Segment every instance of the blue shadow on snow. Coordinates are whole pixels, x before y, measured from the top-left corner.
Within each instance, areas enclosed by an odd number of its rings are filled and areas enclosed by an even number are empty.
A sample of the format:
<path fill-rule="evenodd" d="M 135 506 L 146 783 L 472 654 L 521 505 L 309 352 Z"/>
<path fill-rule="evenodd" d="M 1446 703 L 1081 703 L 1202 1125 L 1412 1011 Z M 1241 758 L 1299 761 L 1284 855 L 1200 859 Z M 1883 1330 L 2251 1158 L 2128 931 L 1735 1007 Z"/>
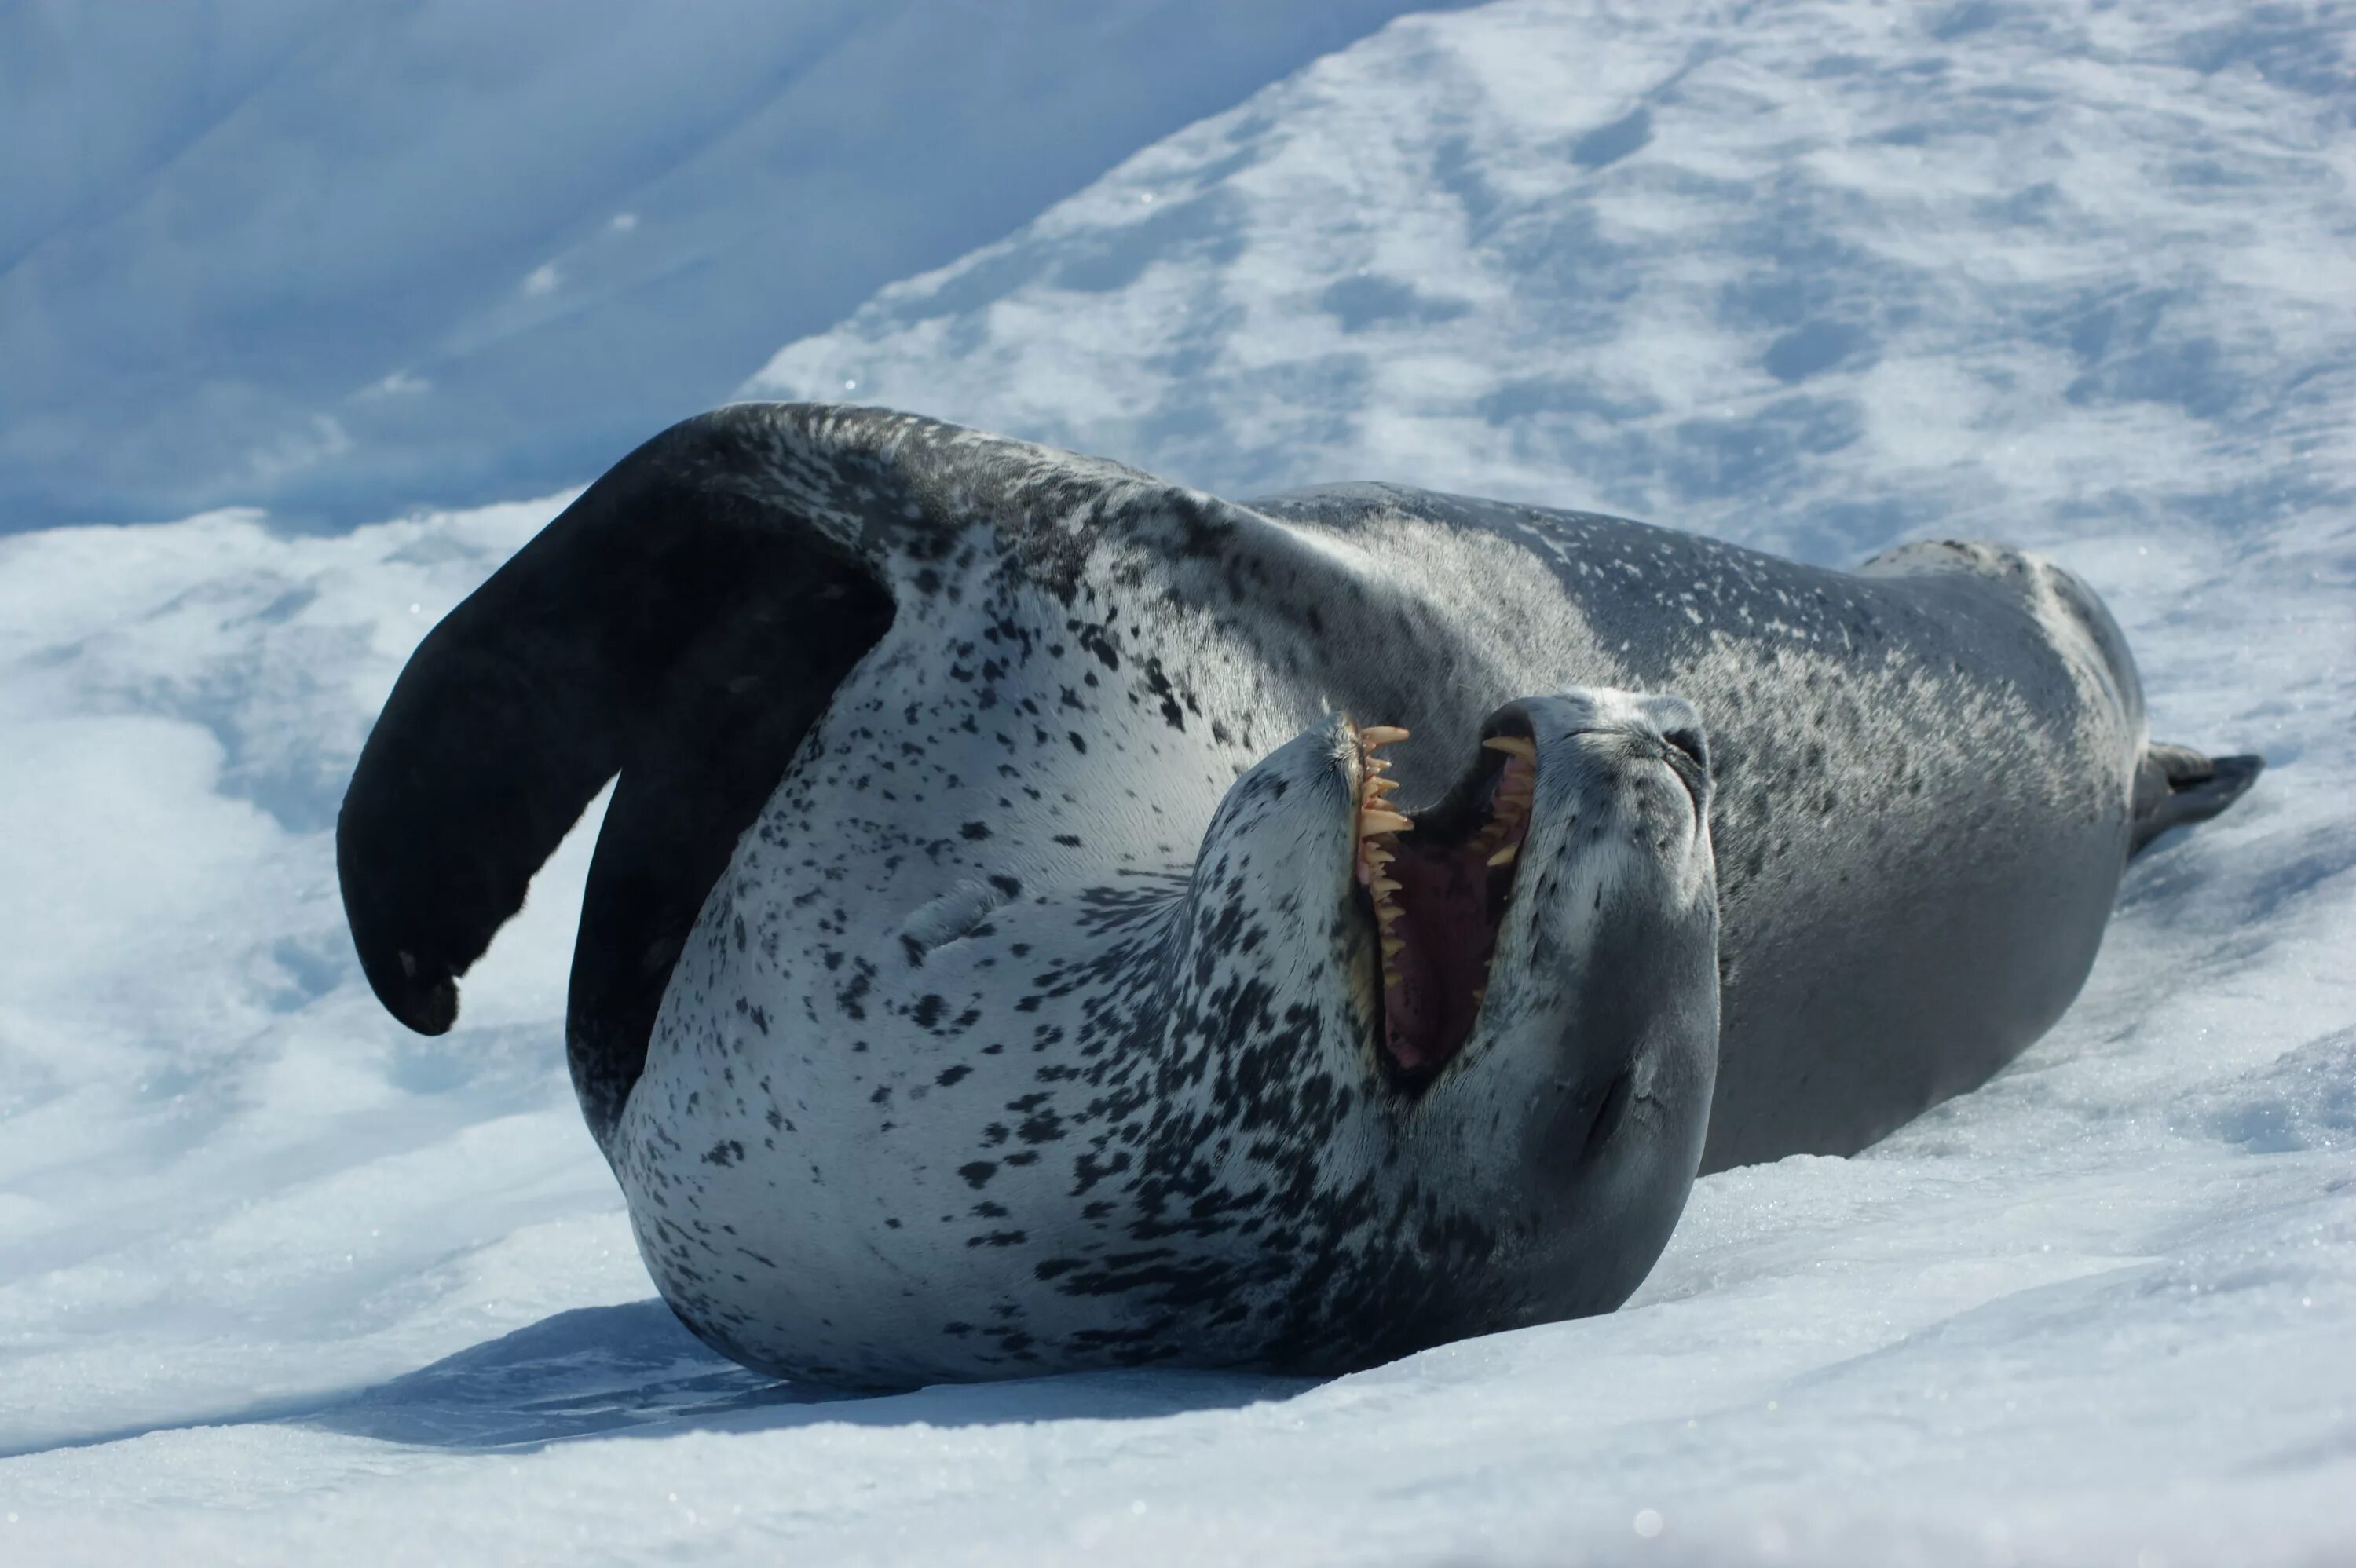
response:
<path fill-rule="evenodd" d="M 1286 1399 L 1313 1385 L 1305 1380 L 1159 1370 L 1115 1371 L 983 1384 L 947 1385 L 887 1394 L 777 1381 L 728 1361 L 691 1336 L 659 1299 L 626 1305 L 570 1310 L 317 1408 L 276 1416 L 279 1423 L 415 1445 L 457 1450 L 528 1449 L 579 1438 L 666 1435 L 687 1429 L 765 1430 L 826 1422 L 876 1425 L 966 1426 L 1060 1419 L 1134 1419 Z"/>

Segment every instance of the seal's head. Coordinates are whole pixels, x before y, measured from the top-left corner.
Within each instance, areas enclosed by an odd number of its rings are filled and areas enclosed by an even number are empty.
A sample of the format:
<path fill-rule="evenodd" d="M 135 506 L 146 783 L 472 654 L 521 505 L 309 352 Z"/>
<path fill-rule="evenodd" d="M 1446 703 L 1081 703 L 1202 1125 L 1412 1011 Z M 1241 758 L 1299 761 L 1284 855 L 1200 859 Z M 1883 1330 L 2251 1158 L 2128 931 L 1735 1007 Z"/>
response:
<path fill-rule="evenodd" d="M 1698 715 L 1676 697 L 1589 689 L 1514 701 L 1490 713 L 1460 774 L 1437 798 L 1418 802 L 1395 792 L 1385 749 L 1408 741 L 1406 730 L 1336 717 L 1275 751 L 1233 785 L 1205 838 L 1189 901 L 1173 1029 L 1208 1029 L 1248 995 L 1317 1055 L 1331 1094 L 1359 1108 L 1332 1129 L 1361 1146 L 1341 1157 L 1379 1174 L 1402 1159 L 1486 1236 L 1451 1259 L 1444 1285 L 1424 1266 L 1404 1317 L 1452 1335 L 1610 1308 L 1636 1286 L 1667 1240 L 1699 1161 L 1715 1075 L 1719 1019 L 1717 887 L 1709 830 L 1710 763 Z M 1281 1070 L 1288 1094 L 1300 1096 L 1306 1065 L 1295 1059 Z"/>

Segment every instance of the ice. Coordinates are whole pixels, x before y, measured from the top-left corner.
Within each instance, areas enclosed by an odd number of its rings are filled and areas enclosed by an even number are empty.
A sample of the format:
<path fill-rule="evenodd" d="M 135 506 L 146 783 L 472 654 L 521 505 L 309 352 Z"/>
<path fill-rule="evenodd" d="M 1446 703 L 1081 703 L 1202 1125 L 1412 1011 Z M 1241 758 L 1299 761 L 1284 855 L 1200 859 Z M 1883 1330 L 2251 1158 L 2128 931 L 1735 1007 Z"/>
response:
<path fill-rule="evenodd" d="M 2318 1563 L 2356 1554 L 2356 336 L 2350 21 L 2328 9 L 1809 4 L 1749 8 L 1508 5 L 1400 22 L 1167 139 L 955 265 L 902 282 L 770 362 L 757 392 L 862 397 L 1102 453 L 1236 494 L 1357 476 L 1613 509 L 1844 563 L 1902 538 L 1983 533 L 2051 550 L 2103 592 L 2141 658 L 2156 734 L 2271 763 L 2228 816 L 2159 844 L 2131 873 L 2094 976 L 2063 1023 L 2008 1071 L 1854 1159 L 1798 1158 L 1705 1179 L 1656 1272 L 1621 1313 L 1457 1345 L 1322 1384 L 1210 1373 L 1099 1375 L 863 1399 L 769 1384 L 701 1350 L 656 1304 L 562 1075 L 558 1019 L 593 810 L 474 976 L 454 1035 L 408 1037 L 369 998 L 341 931 L 327 827 L 364 730 L 414 640 L 566 499 L 422 515 L 320 538 L 249 510 L 0 539 L 0 1552 L 12 1562 L 1262 1561 L 2064 1563 Z"/>

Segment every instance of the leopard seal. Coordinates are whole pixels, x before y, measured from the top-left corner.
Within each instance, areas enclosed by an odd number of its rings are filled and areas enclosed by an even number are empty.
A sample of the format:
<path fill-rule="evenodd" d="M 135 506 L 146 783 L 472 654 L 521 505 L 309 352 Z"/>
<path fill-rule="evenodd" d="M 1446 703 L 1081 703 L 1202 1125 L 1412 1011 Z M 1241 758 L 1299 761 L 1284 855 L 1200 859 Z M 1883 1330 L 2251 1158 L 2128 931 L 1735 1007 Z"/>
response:
<path fill-rule="evenodd" d="M 2055 1020 L 2086 976 L 2128 856 L 2165 828 L 2222 810 L 2260 764 L 2147 743 L 2136 671 L 2115 624 L 2083 583 L 2044 560 L 1992 544 L 1913 544 L 1842 573 L 1630 521 L 1359 484 L 1234 505 L 1116 465 L 879 410 L 740 404 L 674 426 L 600 479 L 424 638 L 359 755 L 337 827 L 338 869 L 355 944 L 376 994 L 410 1028 L 447 1030 L 466 972 L 588 800 L 616 780 L 585 891 L 566 1021 L 573 1081 L 659 1291 L 693 1331 L 736 1360 L 789 1376 L 875 1387 L 1150 1362 L 1334 1372 L 1459 1337 L 1615 1307 L 1655 1261 L 1697 1171 L 1800 1151 L 1849 1152 L 1989 1075 Z"/>

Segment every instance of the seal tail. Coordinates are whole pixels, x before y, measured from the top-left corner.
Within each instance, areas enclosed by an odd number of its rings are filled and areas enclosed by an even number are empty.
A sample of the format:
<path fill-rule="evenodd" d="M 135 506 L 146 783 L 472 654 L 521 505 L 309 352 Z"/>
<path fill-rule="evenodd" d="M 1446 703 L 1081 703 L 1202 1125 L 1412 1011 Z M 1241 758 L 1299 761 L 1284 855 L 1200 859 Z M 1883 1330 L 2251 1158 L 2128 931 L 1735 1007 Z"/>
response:
<path fill-rule="evenodd" d="M 642 1067 L 646 1039 L 676 957 L 709 891 L 841 680 L 889 627 L 893 600 L 852 541 L 746 476 L 760 460 L 757 421 L 725 409 L 671 428 L 619 463 L 428 634 L 402 672 L 361 752 L 337 822 L 337 865 L 347 916 L 365 974 L 382 1005 L 411 1029 L 439 1035 L 457 1019 L 458 981 L 523 902 L 531 878 L 607 779 L 621 774 L 590 877 L 573 974 L 569 1044 L 577 1087 L 601 1135 Z"/>
<path fill-rule="evenodd" d="M 2228 808 L 2252 786 L 2265 767 L 2263 757 L 2252 753 L 2211 758 L 2188 747 L 2155 742 L 2147 746 L 2135 779 L 2129 857 L 2133 858 L 2168 829 L 2208 820 Z"/>

